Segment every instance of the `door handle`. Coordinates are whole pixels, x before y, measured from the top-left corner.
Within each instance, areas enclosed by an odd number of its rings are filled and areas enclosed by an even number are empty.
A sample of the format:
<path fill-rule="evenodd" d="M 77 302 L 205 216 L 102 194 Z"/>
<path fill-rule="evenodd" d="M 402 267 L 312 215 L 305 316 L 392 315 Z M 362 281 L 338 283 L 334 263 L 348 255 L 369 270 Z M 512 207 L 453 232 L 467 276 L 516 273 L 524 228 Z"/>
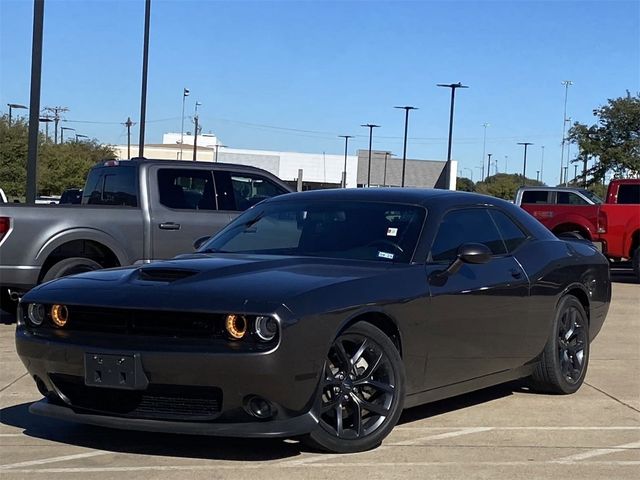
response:
<path fill-rule="evenodd" d="M 520 279 L 522 277 L 522 273 L 520 270 L 513 268 L 511 269 L 510 270 L 511 276 L 516 279 Z"/>
<path fill-rule="evenodd" d="M 179 230 L 181 227 L 181 225 L 177 223 L 171 222 L 164 222 L 166 223 L 161 223 L 159 224 L 159 228 L 165 230 Z"/>

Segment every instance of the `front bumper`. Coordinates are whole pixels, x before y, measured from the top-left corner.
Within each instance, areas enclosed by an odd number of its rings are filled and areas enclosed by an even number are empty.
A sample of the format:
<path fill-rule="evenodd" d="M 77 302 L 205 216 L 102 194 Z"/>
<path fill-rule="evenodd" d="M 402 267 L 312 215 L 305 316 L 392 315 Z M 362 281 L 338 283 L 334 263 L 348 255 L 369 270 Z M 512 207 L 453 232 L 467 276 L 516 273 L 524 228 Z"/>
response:
<path fill-rule="evenodd" d="M 30 412 L 77 422 L 124 429 L 224 436 L 259 437 L 290 436 L 308 433 L 316 427 L 317 421 L 311 410 L 322 366 L 322 355 L 314 354 L 313 349 L 286 348 L 283 341 L 273 351 L 259 353 L 234 352 L 214 345 L 209 348 L 164 340 L 144 338 L 126 338 L 104 335 L 71 335 L 54 338 L 38 335 L 19 325 L 16 331 L 16 343 L 18 354 L 46 399 L 32 405 Z M 149 386 L 135 390 L 87 386 L 85 380 L 85 355 L 89 353 L 138 356 Z M 214 402 L 215 412 L 208 411 L 204 416 L 198 397 L 194 400 L 192 393 L 164 395 L 164 389 L 186 391 L 216 390 L 221 394 Z M 246 400 L 257 396 L 266 400 L 272 405 L 272 415 L 260 420 L 249 413 Z M 151 391 L 142 408 L 109 410 L 108 404 L 129 403 L 131 396 L 144 395 Z M 101 397 L 104 392 L 106 407 L 91 404 L 91 398 Z M 73 379 L 73 382 L 61 383 L 60 379 Z M 192 414 L 192 405 L 199 409 Z M 149 408 L 156 408 L 149 417 Z"/>
<path fill-rule="evenodd" d="M 204 435 L 230 437 L 262 438 L 291 437 L 306 434 L 313 430 L 317 424 L 317 418 L 310 412 L 288 419 L 246 423 L 214 423 L 170 421 L 140 419 L 74 412 L 72 408 L 53 404 L 44 399 L 29 406 L 29 413 L 56 418 L 62 420 L 112 428 L 153 432 L 165 432 L 181 434 Z"/>

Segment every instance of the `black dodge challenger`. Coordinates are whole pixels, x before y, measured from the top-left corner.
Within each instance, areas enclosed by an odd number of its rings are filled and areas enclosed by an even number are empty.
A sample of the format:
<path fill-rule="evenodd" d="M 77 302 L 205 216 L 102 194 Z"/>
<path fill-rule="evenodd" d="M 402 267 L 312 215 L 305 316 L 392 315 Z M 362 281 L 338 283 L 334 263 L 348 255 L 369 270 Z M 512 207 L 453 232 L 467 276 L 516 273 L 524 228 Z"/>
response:
<path fill-rule="evenodd" d="M 86 273 L 49 282 L 31 290 L 21 301 L 16 338 L 18 352 L 44 398 L 30 407 L 32 413 L 107 427 L 207 435 L 255 437 L 301 437 L 317 447 L 333 452 L 353 452 L 374 448 L 390 433 L 403 409 L 523 377 L 541 391 L 569 394 L 580 388 L 586 374 L 590 343 L 600 330 L 610 305 L 611 287 L 607 261 L 590 243 L 576 239 L 559 240 L 524 211 L 502 200 L 470 193 L 409 189 L 348 189 L 288 194 L 265 201 L 247 211 L 191 254 L 162 262 Z"/>

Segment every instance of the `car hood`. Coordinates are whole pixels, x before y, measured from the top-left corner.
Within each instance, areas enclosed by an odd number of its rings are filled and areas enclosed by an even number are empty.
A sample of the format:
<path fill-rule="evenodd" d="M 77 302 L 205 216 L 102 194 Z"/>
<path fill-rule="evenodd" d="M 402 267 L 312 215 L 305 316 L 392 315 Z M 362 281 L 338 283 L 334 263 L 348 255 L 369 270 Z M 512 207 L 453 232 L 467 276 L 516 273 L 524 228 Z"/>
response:
<path fill-rule="evenodd" d="M 394 269 L 400 269 L 407 266 L 383 263 L 307 257 L 225 254 L 194 254 L 182 256 L 172 260 L 156 262 L 141 266 L 95 271 L 58 279 L 33 289 L 23 298 L 23 302 L 60 303 L 98 306 L 191 311 L 255 311 L 274 310 L 296 297 L 326 287 L 382 276 Z"/>

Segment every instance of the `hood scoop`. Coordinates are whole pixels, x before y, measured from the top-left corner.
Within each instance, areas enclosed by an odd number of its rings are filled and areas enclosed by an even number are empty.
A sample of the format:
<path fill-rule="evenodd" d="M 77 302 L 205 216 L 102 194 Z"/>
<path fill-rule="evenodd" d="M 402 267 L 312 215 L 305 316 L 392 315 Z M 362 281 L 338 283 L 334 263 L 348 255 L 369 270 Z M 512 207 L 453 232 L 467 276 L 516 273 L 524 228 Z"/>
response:
<path fill-rule="evenodd" d="M 138 269 L 138 279 L 145 281 L 166 282 L 172 282 L 190 277 L 200 272 L 195 270 L 172 268 L 159 268 L 148 267 Z"/>

